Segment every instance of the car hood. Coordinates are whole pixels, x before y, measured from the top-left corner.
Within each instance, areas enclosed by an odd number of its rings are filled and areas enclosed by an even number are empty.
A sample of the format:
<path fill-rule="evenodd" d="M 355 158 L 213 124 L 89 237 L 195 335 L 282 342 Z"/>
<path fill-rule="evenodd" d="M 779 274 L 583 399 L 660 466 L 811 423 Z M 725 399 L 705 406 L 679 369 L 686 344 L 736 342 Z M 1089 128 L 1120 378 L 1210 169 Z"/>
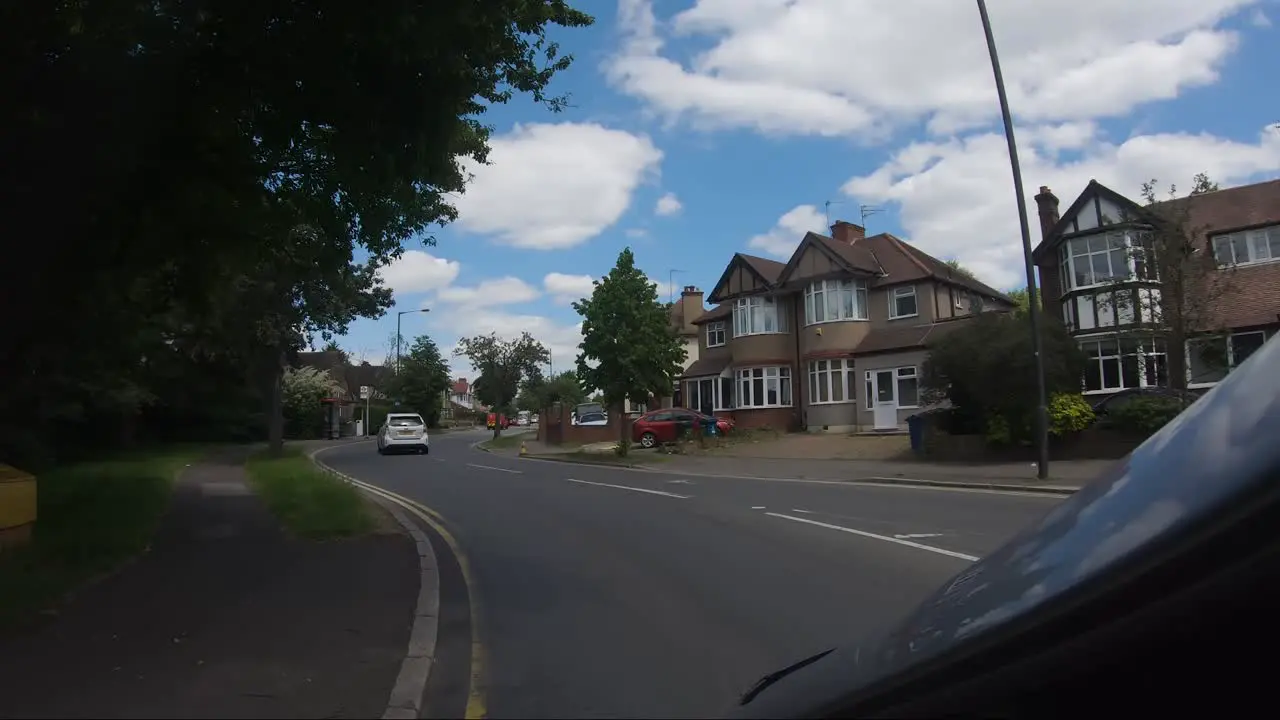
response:
<path fill-rule="evenodd" d="M 1280 465 L 1280 389 L 1280 344 L 1273 339 L 1217 386 L 1127 456 L 996 551 L 962 571 L 919 605 L 904 621 L 880 638 L 836 649 L 807 665 L 779 674 L 731 714 L 736 717 L 788 717 L 820 715 L 851 692 L 938 657 L 1037 608 L 1062 600 L 1065 594 L 1141 562 L 1153 547 L 1250 496 L 1257 487 L 1268 482 L 1269 469 Z"/>

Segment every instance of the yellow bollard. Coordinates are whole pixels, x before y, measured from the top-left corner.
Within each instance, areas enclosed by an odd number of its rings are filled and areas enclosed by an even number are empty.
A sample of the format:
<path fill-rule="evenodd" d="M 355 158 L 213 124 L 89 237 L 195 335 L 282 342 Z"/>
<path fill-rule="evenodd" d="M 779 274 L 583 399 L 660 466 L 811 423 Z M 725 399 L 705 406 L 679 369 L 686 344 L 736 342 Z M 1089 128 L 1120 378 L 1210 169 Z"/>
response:
<path fill-rule="evenodd" d="M 527 449 L 525 444 L 523 440 L 520 446 L 519 455 L 524 457 L 527 453 Z"/>
<path fill-rule="evenodd" d="M 10 466 L 0 464 L 0 548 L 22 545 L 30 541 L 32 532 L 37 516 L 37 481 L 35 476 Z"/>

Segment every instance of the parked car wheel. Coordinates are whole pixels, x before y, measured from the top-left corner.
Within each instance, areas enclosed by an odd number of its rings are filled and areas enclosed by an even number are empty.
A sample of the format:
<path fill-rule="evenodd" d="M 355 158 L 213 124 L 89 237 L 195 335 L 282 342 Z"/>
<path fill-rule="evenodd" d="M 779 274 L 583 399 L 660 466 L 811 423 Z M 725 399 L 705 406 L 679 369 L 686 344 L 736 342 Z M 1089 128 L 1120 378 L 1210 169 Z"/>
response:
<path fill-rule="evenodd" d="M 645 432 L 640 439 L 640 443 L 643 448 L 652 448 L 656 446 L 658 442 L 655 434 L 651 432 Z"/>

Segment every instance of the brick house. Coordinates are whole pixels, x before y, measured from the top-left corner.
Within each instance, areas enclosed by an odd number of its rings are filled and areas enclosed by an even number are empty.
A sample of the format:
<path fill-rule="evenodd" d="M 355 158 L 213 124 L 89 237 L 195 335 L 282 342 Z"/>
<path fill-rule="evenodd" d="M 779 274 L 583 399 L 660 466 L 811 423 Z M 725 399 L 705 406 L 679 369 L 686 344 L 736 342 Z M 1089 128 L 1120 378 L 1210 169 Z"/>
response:
<path fill-rule="evenodd" d="M 863 227 L 842 221 L 833 224 L 830 236 L 807 233 L 786 264 L 740 253 L 733 256 L 708 299 L 717 305 L 693 322 L 700 327 L 698 356 L 682 377 L 682 404 L 693 409 L 731 417 L 739 426 L 836 431 L 901 430 L 908 416 L 919 411 L 919 377 L 929 341 L 961 325 L 976 312 L 1012 309 L 1010 298 L 888 233 L 867 237 Z"/>
<path fill-rule="evenodd" d="M 1059 200 L 1046 186 L 1035 196 L 1043 239 L 1032 254 L 1041 278 L 1044 313 L 1061 318 L 1086 353 L 1085 395 L 1103 396 L 1125 389 L 1168 385 L 1167 328 L 1161 321 L 1161 283 L 1143 261 L 1145 251 L 1141 240 L 1152 219 L 1144 207 L 1092 179 L 1066 211 L 1059 214 Z M 1196 318 L 1204 326 L 1187 329 L 1193 336 L 1187 342 L 1187 386 L 1193 390 L 1212 387 L 1280 329 L 1280 179 L 1167 201 L 1180 204 L 1195 237 L 1231 275 L 1205 278 L 1203 282 L 1223 281 Z"/>

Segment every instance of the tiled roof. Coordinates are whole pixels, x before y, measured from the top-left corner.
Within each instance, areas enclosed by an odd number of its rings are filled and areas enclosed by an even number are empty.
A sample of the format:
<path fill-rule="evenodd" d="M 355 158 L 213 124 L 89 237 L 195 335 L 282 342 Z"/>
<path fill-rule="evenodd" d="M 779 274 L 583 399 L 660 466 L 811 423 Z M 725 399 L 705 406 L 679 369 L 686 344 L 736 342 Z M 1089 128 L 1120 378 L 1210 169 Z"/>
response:
<path fill-rule="evenodd" d="M 1188 219 L 1191 227 L 1206 233 L 1217 233 L 1239 229 L 1280 223 L 1280 179 L 1249 185 L 1235 187 L 1158 203 L 1158 207 L 1176 208 L 1190 204 Z"/>
<path fill-rule="evenodd" d="M 749 266 L 759 274 L 768 282 L 772 283 L 776 281 L 787 264 L 764 258 L 741 253 L 737 253 Z"/>
<path fill-rule="evenodd" d="M 986 296 L 1011 302 L 1007 296 L 973 277 L 957 271 L 946 263 L 924 252 L 891 234 L 884 233 L 858 241 L 867 244 L 886 274 L 874 282 L 873 287 L 927 279 L 934 279 L 955 284 Z"/>
<path fill-rule="evenodd" d="M 1225 272 L 1222 289 L 1218 291 L 1203 319 L 1206 326 L 1192 329 L 1208 331 L 1230 328 L 1245 328 L 1280 323 L 1280 262 L 1267 262 L 1258 264 L 1238 266 Z"/>
<path fill-rule="evenodd" d="M 903 327 L 878 328 L 871 331 L 855 348 L 855 353 L 859 355 L 863 354 L 926 347 L 932 341 L 966 325 L 973 315 L 954 320 Z"/>
<path fill-rule="evenodd" d="M 718 375 L 730 364 L 730 359 L 727 355 L 723 357 L 711 358 L 701 358 L 692 363 L 688 369 L 683 373 L 682 377 L 698 377 L 714 375 Z"/>
<path fill-rule="evenodd" d="M 727 303 L 715 306 L 711 309 L 706 311 L 697 319 L 693 321 L 693 324 L 700 325 L 713 321 L 726 319 L 732 315 L 732 306 Z"/>
<path fill-rule="evenodd" d="M 452 393 L 462 395 L 468 394 L 470 391 L 470 386 L 468 382 L 465 378 L 459 378 L 452 382 Z"/>

